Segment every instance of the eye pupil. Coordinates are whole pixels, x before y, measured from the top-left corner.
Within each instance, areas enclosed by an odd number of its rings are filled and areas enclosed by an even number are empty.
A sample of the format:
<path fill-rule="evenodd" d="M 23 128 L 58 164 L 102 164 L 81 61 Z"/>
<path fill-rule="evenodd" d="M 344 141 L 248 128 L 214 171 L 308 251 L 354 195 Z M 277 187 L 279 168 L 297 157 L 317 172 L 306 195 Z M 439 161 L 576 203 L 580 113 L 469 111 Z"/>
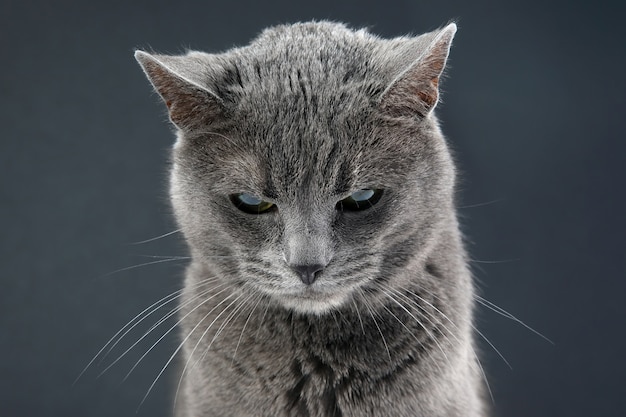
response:
<path fill-rule="evenodd" d="M 340 211 L 360 211 L 368 209 L 374 206 L 380 199 L 383 193 L 383 189 L 362 189 L 353 193 L 345 199 L 339 201 L 335 207 Z"/>
<path fill-rule="evenodd" d="M 273 203 L 265 201 L 253 195 L 246 193 L 239 193 L 235 194 L 232 194 L 229 196 L 231 201 L 235 207 L 244 212 L 251 214 L 262 214 L 273 210 L 277 207 Z"/>

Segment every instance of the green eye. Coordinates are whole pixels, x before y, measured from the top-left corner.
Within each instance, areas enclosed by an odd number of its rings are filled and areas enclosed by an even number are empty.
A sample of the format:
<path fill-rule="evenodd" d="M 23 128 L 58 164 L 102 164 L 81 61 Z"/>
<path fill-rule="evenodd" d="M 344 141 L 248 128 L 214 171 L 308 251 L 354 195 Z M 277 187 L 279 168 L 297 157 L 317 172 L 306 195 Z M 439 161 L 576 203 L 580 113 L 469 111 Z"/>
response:
<path fill-rule="evenodd" d="M 261 200 L 261 199 L 253 195 L 246 193 L 239 193 L 237 194 L 231 194 L 230 197 L 231 202 L 240 210 L 247 213 L 252 214 L 262 214 L 273 210 L 277 207 L 273 203 Z"/>
<path fill-rule="evenodd" d="M 383 195 L 383 189 L 362 189 L 353 193 L 348 197 L 338 202 L 336 207 L 341 211 L 359 211 L 368 209 L 377 203 Z"/>

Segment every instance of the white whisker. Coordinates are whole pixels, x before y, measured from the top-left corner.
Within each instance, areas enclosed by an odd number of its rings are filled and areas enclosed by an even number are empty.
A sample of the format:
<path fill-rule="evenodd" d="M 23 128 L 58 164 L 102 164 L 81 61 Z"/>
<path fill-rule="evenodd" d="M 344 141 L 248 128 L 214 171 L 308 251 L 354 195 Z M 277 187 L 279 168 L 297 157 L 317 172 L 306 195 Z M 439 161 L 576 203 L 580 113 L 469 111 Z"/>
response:
<path fill-rule="evenodd" d="M 364 324 L 361 317 L 360 312 L 355 300 L 353 299 L 352 298 L 352 303 L 357 314 L 357 316 L 359 320 L 362 331 L 364 336 L 366 336 L 366 333 L 364 328 Z"/>
<path fill-rule="evenodd" d="M 336 316 L 335 315 L 335 311 L 333 310 L 331 310 L 330 313 L 336 325 L 338 330 L 340 329 L 340 326 Z"/>
<path fill-rule="evenodd" d="M 173 308 L 160 319 L 155 323 L 145 332 L 144 337 L 158 327 L 163 323 L 176 314 L 188 305 L 201 298 L 205 295 L 218 288 L 228 284 L 225 283 L 219 283 L 212 287 L 195 294 L 194 296 Z M 210 279 L 209 279 L 207 283 L 213 283 L 221 281 L 215 277 Z M 202 285 L 195 285 L 189 288 L 199 289 Z"/>
<path fill-rule="evenodd" d="M 442 353 L 447 362 L 451 365 L 451 363 L 448 357 L 439 342 L 423 323 L 417 318 L 401 303 L 395 299 L 392 295 L 388 293 L 383 289 L 384 294 L 391 300 L 395 303 L 415 320 L 417 324 L 421 326 L 422 328 L 427 334 L 430 339 L 434 341 L 434 342 Z M 433 322 L 426 318 L 430 324 L 434 326 Z"/>
<path fill-rule="evenodd" d="M 104 360 L 116 345 L 135 327 L 144 320 L 164 306 L 174 301 L 182 296 L 184 289 L 180 289 L 165 296 L 148 307 L 144 309 L 113 335 L 101 349 L 96 354 L 85 367 L 75 380 L 73 384 L 75 384 L 95 361 L 101 356 L 100 363 Z M 215 279 L 210 280 L 203 280 L 194 287 L 198 288 L 214 281 Z M 103 356 L 102 354 L 106 349 L 106 351 Z"/>
<path fill-rule="evenodd" d="M 254 297 L 254 294 L 251 294 L 245 299 L 237 306 L 233 310 L 224 320 L 217 330 L 212 339 L 208 345 L 200 359 L 200 361 L 203 360 L 206 355 L 213 344 L 217 339 L 222 332 L 226 327 L 235 317 L 239 317 L 243 311 L 243 307 L 247 305 L 248 301 Z M 235 301 L 239 300 L 243 295 L 242 293 Z M 231 306 L 229 305 L 225 310 Z"/>
<path fill-rule="evenodd" d="M 178 258 L 167 258 L 165 259 L 161 259 L 136 265 L 134 265 L 122 268 L 119 269 L 108 273 L 101 276 L 101 278 L 103 278 L 116 274 L 120 272 L 131 270 L 142 267 L 161 263 L 168 262 L 183 260 L 184 259 Z"/>
<path fill-rule="evenodd" d="M 497 203 L 504 201 L 503 197 L 498 199 L 496 199 L 481 203 L 467 205 L 463 206 L 459 206 L 458 209 L 462 209 L 471 208 L 481 207 Z"/>
<path fill-rule="evenodd" d="M 530 328 L 518 319 L 508 313 L 492 303 L 491 303 L 479 296 L 475 295 L 478 301 L 482 304 L 483 301 L 492 305 L 487 307 L 506 317 L 518 322 L 525 327 L 552 343 L 551 341 L 544 336 Z M 510 369 L 514 369 L 509 362 L 499 350 L 480 330 L 470 323 L 471 328 L 489 345 Z M 451 321 L 448 317 L 435 306 L 417 294 L 407 289 L 403 289 L 418 298 L 422 302 L 426 304 L 442 315 L 445 319 L 458 328 L 455 323 Z M 475 352 L 474 353 L 483 373 L 482 366 Z M 493 308 L 499 308 L 502 311 L 497 311 Z M 434 297 L 438 298 L 436 295 L 429 292 Z M 415 305 L 422 309 L 417 302 Z M 399 294 L 407 298 L 404 294 Z M 485 381 L 487 383 L 486 378 Z"/>
<path fill-rule="evenodd" d="M 383 308 L 400 323 L 400 324 L 414 339 L 418 344 L 418 345 L 423 346 L 423 344 L 413 333 L 400 318 L 387 307 L 388 306 L 383 305 Z M 439 370 L 442 373 L 442 369 L 437 361 L 435 364 Z M 386 295 L 391 298 L 390 294 L 385 293 L 385 296 Z M 415 320 L 419 323 L 417 324 L 423 325 L 418 321 L 420 320 Z"/>
<path fill-rule="evenodd" d="M 374 314 L 375 314 L 366 299 L 362 289 L 358 288 L 361 295 L 363 304 L 369 312 L 370 315 L 382 339 L 382 341 L 385 347 L 388 357 L 390 363 L 393 363 L 391 357 L 388 345 L 387 344 L 386 340 L 375 318 Z"/>
<path fill-rule="evenodd" d="M 136 255 L 139 256 L 148 258 L 163 259 L 169 259 L 186 260 L 193 259 L 189 256 L 188 256 L 168 255 Z"/>
<path fill-rule="evenodd" d="M 103 370 L 98 376 L 99 378 L 118 362 L 136 346 L 150 334 L 152 330 L 153 330 L 168 319 L 178 313 L 183 308 L 204 295 L 209 293 L 220 286 L 224 286 L 226 284 L 220 284 L 217 286 L 203 291 L 198 295 L 196 296 L 172 310 L 157 322 L 157 324 L 152 326 L 149 331 L 145 332 L 143 336 L 142 336 L 128 348 L 114 361 Z M 190 314 L 204 303 L 228 289 L 229 288 L 224 288 L 217 293 L 205 300 L 194 308 L 182 318 L 179 320 L 171 327 L 166 332 L 150 349 L 150 350 L 177 326 Z M 132 371 L 145 356 L 145 353 L 127 375 L 123 380 L 127 379 Z"/>
<path fill-rule="evenodd" d="M 481 373 L 492 402 L 495 403 L 494 397 L 483 366 L 473 346 L 470 346 L 472 353 Z M 458 327 L 446 314 L 442 312 L 435 306 L 414 292 L 405 288 L 401 288 L 416 297 L 422 302 L 426 304 L 432 308 L 442 316 L 446 320 L 458 329 Z M 470 324 L 471 328 L 479 334 L 494 350 L 510 369 L 513 369 L 506 359 L 494 345 L 474 326 Z M 420 305 L 416 302 L 400 292 L 396 290 L 398 294 L 411 302 L 426 314 L 430 315 L 434 320 L 435 317 Z M 442 325 L 448 333 L 452 335 L 461 346 L 461 342 L 456 335 L 452 332 L 442 323 Z M 432 296 L 436 297 L 437 296 L 428 291 Z"/>
<path fill-rule="evenodd" d="M 222 304 L 235 295 L 235 293 L 231 293 L 210 310 L 194 327 L 183 340 L 172 354 L 166 363 L 162 368 L 148 389 L 138 407 L 138 411 L 146 400 L 153 388 L 161 376 L 192 334 L 208 316 Z M 203 305 L 220 293 L 218 293 L 213 296 L 205 300 L 184 316 L 175 326 L 177 326 L 179 323 L 196 309 Z M 149 352 L 167 333 L 166 333 L 145 353 L 135 365 L 136 366 Z M 207 329 L 211 327 L 215 321 L 228 307 L 223 310 L 209 326 Z M 229 306 L 235 302 L 242 296 L 240 294 Z M 184 369 L 181 375 L 181 379 L 184 373 Z M 172 330 L 171 327 L 168 332 Z M 230 287 L 226 289 L 233 288 Z"/>
<path fill-rule="evenodd" d="M 182 371 L 180 375 L 175 394 L 174 405 L 176 404 L 181 385 L 190 363 L 198 347 L 208 332 L 219 318 L 235 303 L 244 295 L 240 293 L 236 298 L 221 311 L 206 328 L 194 346 L 186 361 Z M 142 403 L 148 395 L 153 386 L 177 353 L 205 319 L 222 304 L 235 294 L 233 293 L 223 300 L 209 311 L 192 329 L 184 339 L 161 371 L 151 386 L 143 400 Z M 204 356 L 205 351 L 201 357 L 195 362 L 190 369 L 193 369 Z"/>
<path fill-rule="evenodd" d="M 231 365 L 233 364 L 239 347 L 243 337 L 246 328 L 258 305 L 263 299 L 263 296 L 258 296 L 258 300 L 252 309 L 247 318 L 242 329 L 240 336 L 236 345 L 231 363 Z"/>
<path fill-rule="evenodd" d="M 162 298 L 148 307 L 138 314 L 112 336 L 109 340 L 96 354 L 85 367 L 75 380 L 73 384 L 77 382 L 87 370 L 115 339 L 140 317 L 150 310 L 154 309 L 130 328 L 129 331 L 140 322 L 155 311 L 157 311 L 160 307 L 177 298 L 180 296 L 183 290 L 181 289 Z M 128 333 L 126 332 L 120 336 L 120 340 Z M 115 344 L 107 351 L 107 355 L 115 345 Z M 118 340 L 116 344 L 120 341 Z"/>
<path fill-rule="evenodd" d="M 132 242 L 129 244 L 136 245 L 143 244 L 158 240 L 172 235 L 181 231 L 181 229 L 178 229 L 171 231 L 156 237 L 155 237 L 141 241 L 136 242 Z"/>
<path fill-rule="evenodd" d="M 470 257 L 469 262 L 483 264 L 498 264 L 516 262 L 520 261 L 520 259 L 518 258 L 507 259 L 501 260 L 485 260 L 471 259 Z"/>
<path fill-rule="evenodd" d="M 552 340 L 545 336 L 522 321 L 510 313 L 498 306 L 482 297 L 475 294 L 475 299 L 482 305 L 495 312 L 519 324 L 525 328 L 553 345 L 555 344 Z"/>
<path fill-rule="evenodd" d="M 258 339 L 259 333 L 263 325 L 270 306 L 270 302 L 266 302 L 266 307 L 259 323 L 259 326 L 255 334 L 255 339 Z"/>

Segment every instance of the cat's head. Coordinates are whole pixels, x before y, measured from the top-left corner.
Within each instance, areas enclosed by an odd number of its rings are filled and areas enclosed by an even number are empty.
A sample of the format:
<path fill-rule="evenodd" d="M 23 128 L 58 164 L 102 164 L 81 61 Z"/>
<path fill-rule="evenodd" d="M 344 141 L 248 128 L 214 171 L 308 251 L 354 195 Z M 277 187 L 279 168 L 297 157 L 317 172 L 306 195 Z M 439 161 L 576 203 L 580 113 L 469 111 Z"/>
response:
<path fill-rule="evenodd" d="M 165 103 L 179 136 L 174 147 L 171 192 L 175 213 L 191 249 L 194 262 L 204 264 L 228 284 L 270 296 L 276 302 L 301 312 L 321 313 L 350 301 L 355 294 L 366 292 L 378 280 L 392 285 L 408 280 L 452 210 L 454 171 L 447 149 L 432 111 L 438 100 L 438 85 L 456 28 L 454 24 L 419 37 L 384 40 L 362 31 L 354 32 L 338 24 L 321 22 L 281 26 L 267 30 L 249 46 L 218 54 L 191 52 L 183 56 L 152 55 L 138 50 L 136 57 Z"/>

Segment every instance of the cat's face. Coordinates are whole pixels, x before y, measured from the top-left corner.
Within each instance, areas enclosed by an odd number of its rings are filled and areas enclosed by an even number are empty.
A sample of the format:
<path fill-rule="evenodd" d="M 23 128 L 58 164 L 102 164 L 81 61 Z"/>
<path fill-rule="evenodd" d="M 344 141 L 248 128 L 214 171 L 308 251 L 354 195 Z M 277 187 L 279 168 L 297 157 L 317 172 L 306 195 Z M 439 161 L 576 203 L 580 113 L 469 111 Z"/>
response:
<path fill-rule="evenodd" d="M 452 209 L 453 169 L 446 146 L 430 111 L 434 105 L 427 94 L 417 102 L 418 109 L 407 117 L 404 101 L 398 104 L 409 88 L 422 82 L 397 80 L 395 76 L 379 77 L 368 66 L 375 60 L 371 55 L 343 57 L 351 69 L 357 63 L 361 69 L 346 80 L 347 69 L 323 71 L 317 57 L 304 54 L 290 64 L 281 61 L 247 62 L 239 55 L 223 74 L 231 74 L 231 82 L 212 87 L 221 98 L 216 123 L 179 122 L 179 138 L 175 146 L 171 190 L 175 211 L 192 251 L 194 261 L 203 263 L 224 281 L 243 290 L 265 294 L 285 307 L 306 313 L 322 313 L 346 303 L 378 281 L 393 285 L 410 279 L 413 265 L 426 250 L 433 231 L 443 215 Z M 172 85 L 159 89 L 158 77 L 146 70 L 165 99 L 176 124 L 172 102 L 166 96 Z M 428 72 L 418 68 L 416 77 Z"/>
<path fill-rule="evenodd" d="M 356 288 L 378 279 L 390 280 L 390 274 L 402 271 L 418 248 L 428 242 L 429 230 L 437 220 L 438 211 L 449 205 L 444 199 L 449 197 L 450 169 L 441 155 L 445 155 L 441 137 L 432 134 L 433 126 L 429 123 L 407 126 L 377 127 L 374 119 L 351 129 L 346 125 L 329 128 L 325 122 L 329 115 L 321 113 L 315 123 L 317 129 L 303 129 L 271 122 L 271 118 L 246 118 L 237 125 L 218 134 L 203 134 L 193 139 L 183 139 L 177 144 L 172 184 L 176 211 L 196 256 L 219 269 L 219 274 L 238 284 L 269 294 L 289 307 L 307 311 L 321 311 L 345 302 Z M 304 283 L 296 267 L 320 265 L 311 284 Z M 375 118 L 374 110 L 359 109 L 364 120 Z M 402 140 L 407 131 L 412 130 L 412 141 Z M 302 126 L 304 121 L 295 121 L 296 126 Z"/>

